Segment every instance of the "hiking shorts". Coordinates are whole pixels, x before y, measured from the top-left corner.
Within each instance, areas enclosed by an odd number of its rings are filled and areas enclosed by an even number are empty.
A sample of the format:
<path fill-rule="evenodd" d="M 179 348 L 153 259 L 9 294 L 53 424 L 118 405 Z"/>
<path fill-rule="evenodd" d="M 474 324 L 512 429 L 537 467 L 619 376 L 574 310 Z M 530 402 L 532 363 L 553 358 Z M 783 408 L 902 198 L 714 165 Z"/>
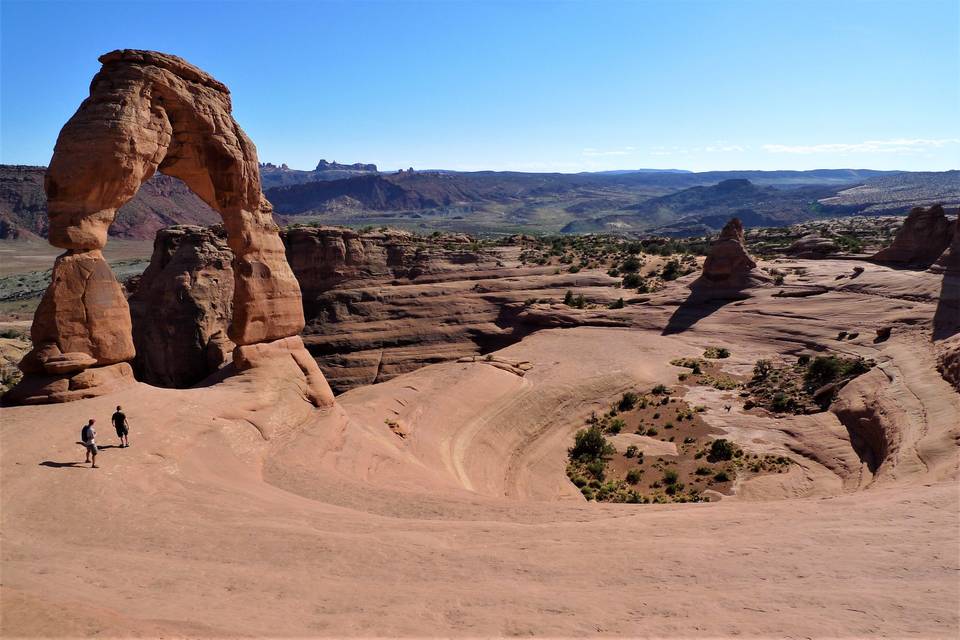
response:
<path fill-rule="evenodd" d="M 85 443 L 85 447 L 86 447 L 88 453 L 93 455 L 97 455 L 98 451 L 98 449 L 95 443 Z"/>
<path fill-rule="evenodd" d="M 123 426 L 116 426 L 115 424 L 115 427 L 116 433 L 118 437 L 124 437 L 128 435 L 128 429 Z"/>

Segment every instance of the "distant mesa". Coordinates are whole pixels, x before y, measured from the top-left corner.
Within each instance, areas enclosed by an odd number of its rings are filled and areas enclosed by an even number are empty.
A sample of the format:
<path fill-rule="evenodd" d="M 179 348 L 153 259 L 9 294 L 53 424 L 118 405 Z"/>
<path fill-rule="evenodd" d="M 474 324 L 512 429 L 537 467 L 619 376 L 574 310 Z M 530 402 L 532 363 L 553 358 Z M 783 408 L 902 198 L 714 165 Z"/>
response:
<path fill-rule="evenodd" d="M 912 209 L 889 247 L 881 250 L 872 256 L 873 261 L 903 265 L 917 265 L 928 266 L 937 261 L 949 246 L 954 235 L 954 227 L 948 219 L 942 205 L 937 204 L 928 208 L 916 207 Z"/>
<path fill-rule="evenodd" d="M 338 163 L 334 161 L 328 162 L 324 159 L 321 159 L 317 165 L 315 171 L 319 172 L 335 170 L 340 171 L 378 172 L 376 164 L 372 164 L 356 163 L 348 165 Z"/>

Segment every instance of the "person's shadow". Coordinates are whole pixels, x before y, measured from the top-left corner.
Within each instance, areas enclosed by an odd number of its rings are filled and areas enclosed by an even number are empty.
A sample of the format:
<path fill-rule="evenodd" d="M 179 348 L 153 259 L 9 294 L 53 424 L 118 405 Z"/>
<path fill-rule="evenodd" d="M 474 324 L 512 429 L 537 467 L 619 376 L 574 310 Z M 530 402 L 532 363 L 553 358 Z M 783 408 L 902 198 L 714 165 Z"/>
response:
<path fill-rule="evenodd" d="M 38 466 L 42 466 L 52 468 L 85 468 L 90 462 L 65 462 L 49 461 L 38 462 Z M 97 445 L 98 450 L 117 448 L 123 448 L 118 445 Z M 83 443 L 77 442 L 78 445 Z"/>

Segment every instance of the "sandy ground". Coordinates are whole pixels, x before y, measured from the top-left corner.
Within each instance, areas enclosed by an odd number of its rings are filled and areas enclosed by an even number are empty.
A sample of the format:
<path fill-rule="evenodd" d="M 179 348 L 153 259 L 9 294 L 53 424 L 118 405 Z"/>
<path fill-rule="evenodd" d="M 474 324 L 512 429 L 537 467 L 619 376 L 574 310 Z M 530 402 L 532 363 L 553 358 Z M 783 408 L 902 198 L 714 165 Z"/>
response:
<path fill-rule="evenodd" d="M 523 377 L 482 362 L 438 364 L 341 395 L 334 410 L 314 412 L 285 380 L 240 375 L 213 387 L 177 391 L 139 385 L 110 396 L 62 405 L 1 410 L 2 636 L 278 637 L 341 636 L 474 637 L 498 636 L 843 637 L 956 637 L 960 628 L 960 493 L 957 482 L 960 398 L 934 370 L 928 327 L 942 284 L 935 275 L 870 266 L 854 279 L 849 261 L 778 263 L 791 271 L 787 287 L 822 283 L 830 291 L 808 298 L 775 298 L 770 287 L 744 300 L 692 305 L 682 281 L 622 312 L 634 322 L 633 328 L 587 327 L 541 331 L 495 355 L 534 364 Z M 786 454 L 796 462 L 789 473 L 742 482 L 733 497 L 709 504 L 623 505 L 586 503 L 564 474 L 566 448 L 589 411 L 605 409 L 623 390 L 677 380 L 670 358 L 699 355 L 710 344 L 730 347 L 729 372 L 748 372 L 755 360 L 823 348 L 875 358 L 882 373 L 871 387 L 893 436 L 883 466 L 870 470 L 852 448 L 847 428 L 831 413 L 777 418 L 721 409 L 721 393 L 704 387 L 686 400 L 709 407 L 704 418 L 750 451 Z M 84 466 L 76 441 L 85 418 L 98 418 L 100 445 L 115 445 L 108 415 L 122 403 L 133 426 L 130 449 L 104 448 L 96 471 Z M 888 342 L 873 343 L 873 331 L 886 323 L 896 327 Z M 860 332 L 856 340 L 836 340 L 839 330 Z"/>

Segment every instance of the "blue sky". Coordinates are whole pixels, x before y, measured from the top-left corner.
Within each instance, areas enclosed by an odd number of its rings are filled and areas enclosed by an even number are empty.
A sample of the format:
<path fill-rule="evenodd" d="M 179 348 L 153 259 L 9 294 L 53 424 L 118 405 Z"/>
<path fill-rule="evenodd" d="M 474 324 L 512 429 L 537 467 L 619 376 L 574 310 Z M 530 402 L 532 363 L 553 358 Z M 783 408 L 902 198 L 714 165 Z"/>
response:
<path fill-rule="evenodd" d="M 936 170 L 960 167 L 960 3 L 955 0 L 858 1 L 698 0 L 542 2 L 405 1 L 251 2 L 63 2 L 0 0 L 0 163 L 47 164 L 60 128 L 86 96 L 101 53 L 118 48 L 153 49 L 177 54 L 203 68 L 232 88 L 235 117 L 257 145 L 261 160 L 311 169 L 320 158 L 378 163 L 381 167 L 565 171 L 641 168 L 760 169 L 858 168 Z"/>

